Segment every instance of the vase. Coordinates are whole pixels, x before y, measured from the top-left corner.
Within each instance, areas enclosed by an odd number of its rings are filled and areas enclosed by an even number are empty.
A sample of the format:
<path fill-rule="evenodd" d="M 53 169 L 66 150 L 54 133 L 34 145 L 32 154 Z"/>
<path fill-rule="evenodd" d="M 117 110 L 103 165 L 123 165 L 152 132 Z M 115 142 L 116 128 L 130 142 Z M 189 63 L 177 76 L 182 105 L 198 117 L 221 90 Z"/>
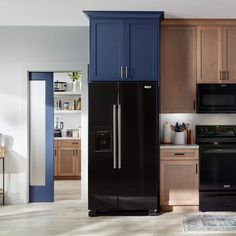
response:
<path fill-rule="evenodd" d="M 76 80 L 74 81 L 73 82 L 73 86 L 72 91 L 75 92 L 79 92 L 81 89 L 81 81 Z"/>
<path fill-rule="evenodd" d="M 174 139 L 174 144 L 180 145 L 183 144 L 181 145 L 185 144 L 184 133 L 185 132 L 175 132 Z"/>

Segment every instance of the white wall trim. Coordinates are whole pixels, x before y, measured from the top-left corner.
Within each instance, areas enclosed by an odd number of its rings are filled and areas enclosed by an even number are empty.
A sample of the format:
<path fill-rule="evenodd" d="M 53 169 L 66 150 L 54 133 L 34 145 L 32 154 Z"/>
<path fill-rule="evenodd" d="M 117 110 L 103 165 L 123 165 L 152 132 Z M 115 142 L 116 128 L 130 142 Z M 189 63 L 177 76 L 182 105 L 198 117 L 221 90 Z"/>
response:
<path fill-rule="evenodd" d="M 29 76 L 29 72 L 65 72 L 76 71 L 80 70 L 82 73 L 82 102 L 81 125 L 81 137 L 83 137 L 81 141 L 81 186 L 81 200 L 87 203 L 88 197 L 88 87 L 87 68 L 87 64 L 83 63 L 78 63 L 76 64 L 22 64 L 20 69 L 21 71 L 21 89 L 20 87 L 21 95 L 21 110 L 20 117 L 22 121 L 22 144 L 25 148 L 24 152 L 27 160 L 27 166 L 26 181 L 25 179 L 26 186 L 24 203 L 29 203 Z"/>

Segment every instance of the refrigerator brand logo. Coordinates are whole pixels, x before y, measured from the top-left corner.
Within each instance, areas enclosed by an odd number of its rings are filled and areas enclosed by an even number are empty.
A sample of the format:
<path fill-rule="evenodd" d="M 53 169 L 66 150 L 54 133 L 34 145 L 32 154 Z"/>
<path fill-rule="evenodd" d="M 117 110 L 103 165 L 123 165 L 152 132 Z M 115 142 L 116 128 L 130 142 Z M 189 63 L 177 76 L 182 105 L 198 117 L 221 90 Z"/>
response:
<path fill-rule="evenodd" d="M 147 86 L 147 85 L 143 87 L 146 89 L 151 89 L 153 87 L 151 86 Z"/>
<path fill-rule="evenodd" d="M 232 186 L 228 185 L 224 185 L 224 188 L 230 188 Z"/>

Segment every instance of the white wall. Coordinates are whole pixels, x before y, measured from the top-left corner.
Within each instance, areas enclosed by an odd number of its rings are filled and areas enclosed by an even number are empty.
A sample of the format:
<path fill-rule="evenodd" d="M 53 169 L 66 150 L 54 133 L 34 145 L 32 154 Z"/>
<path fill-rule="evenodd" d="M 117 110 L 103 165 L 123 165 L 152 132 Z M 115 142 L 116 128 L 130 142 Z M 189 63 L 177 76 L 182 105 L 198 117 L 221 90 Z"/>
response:
<path fill-rule="evenodd" d="M 36 68 L 45 69 L 49 71 L 58 70 L 78 70 L 77 65 L 84 65 L 83 71 L 86 71 L 86 66 L 88 62 L 88 27 L 0 27 L 0 80 L 1 84 L 0 89 L 0 133 L 6 134 L 6 145 L 8 149 L 8 153 L 6 159 L 6 179 L 7 203 L 23 203 L 27 201 L 27 197 L 28 182 L 27 177 L 28 159 L 27 106 L 27 74 L 22 72 Z"/>
<path fill-rule="evenodd" d="M 0 25 L 36 25 L 71 26 L 88 25 L 88 22 L 81 10 L 133 10 L 131 11 L 140 10 L 152 11 L 161 10 L 165 11 L 165 16 L 168 18 L 236 18 L 236 0 L 157 0 L 126 0 L 124 1 L 100 0 L 41 0 L 0 0 Z"/>
<path fill-rule="evenodd" d="M 184 113 L 182 114 L 161 114 L 160 117 L 160 130 L 161 140 L 163 140 L 163 125 L 165 122 L 169 122 L 170 124 L 175 125 L 176 122 L 183 123 L 189 123 L 190 125 L 190 129 L 192 129 L 193 133 L 193 141 L 195 141 L 195 126 L 198 125 L 236 125 L 236 114 L 198 114 Z M 172 132 L 172 140 L 173 142 L 173 138 L 174 132 Z"/>

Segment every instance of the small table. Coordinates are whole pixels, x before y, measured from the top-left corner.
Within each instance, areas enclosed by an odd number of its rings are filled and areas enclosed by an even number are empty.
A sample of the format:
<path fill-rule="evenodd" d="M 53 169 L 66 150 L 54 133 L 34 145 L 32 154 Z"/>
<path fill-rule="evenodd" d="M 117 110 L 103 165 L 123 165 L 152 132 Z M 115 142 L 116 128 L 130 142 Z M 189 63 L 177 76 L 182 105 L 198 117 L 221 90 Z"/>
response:
<path fill-rule="evenodd" d="M 0 195 L 2 195 L 3 201 L 2 199 L 2 204 L 5 205 L 5 177 L 4 179 L 5 175 L 5 149 L 4 147 L 0 147 L 0 160 L 2 160 L 2 170 L 3 178 L 2 189 L 0 189 Z"/>

